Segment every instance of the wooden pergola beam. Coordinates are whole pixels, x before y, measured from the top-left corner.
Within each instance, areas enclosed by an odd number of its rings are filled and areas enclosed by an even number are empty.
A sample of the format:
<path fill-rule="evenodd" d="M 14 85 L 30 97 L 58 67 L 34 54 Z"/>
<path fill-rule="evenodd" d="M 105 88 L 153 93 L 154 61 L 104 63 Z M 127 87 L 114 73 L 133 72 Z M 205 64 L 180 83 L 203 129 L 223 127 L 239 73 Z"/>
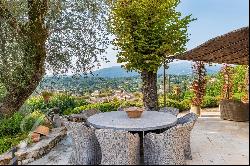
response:
<path fill-rule="evenodd" d="M 176 55 L 171 58 L 183 60 L 199 61 L 203 61 L 207 63 L 224 63 L 231 64 L 248 65 L 249 59 L 249 27 L 244 27 L 239 29 L 220 36 L 211 39 L 197 47 L 186 52 L 185 53 Z"/>

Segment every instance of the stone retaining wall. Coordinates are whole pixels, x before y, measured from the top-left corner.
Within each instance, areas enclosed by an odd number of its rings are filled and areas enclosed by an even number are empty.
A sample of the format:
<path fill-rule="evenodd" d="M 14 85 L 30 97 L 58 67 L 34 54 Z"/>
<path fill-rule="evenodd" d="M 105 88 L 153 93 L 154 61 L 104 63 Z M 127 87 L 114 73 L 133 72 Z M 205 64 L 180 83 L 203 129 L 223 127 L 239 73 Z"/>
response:
<path fill-rule="evenodd" d="M 47 137 L 44 138 L 37 143 L 34 143 L 28 146 L 27 148 L 23 149 L 19 149 L 15 154 L 18 160 L 18 165 L 27 164 L 33 161 L 42 157 L 46 154 L 49 153 L 52 148 L 53 148 L 66 136 L 67 132 L 66 128 L 64 127 L 60 127 L 62 128 L 56 128 L 52 129 L 52 130 Z M 12 158 L 11 151 L 0 156 L 0 165 L 6 165 L 10 164 Z"/>

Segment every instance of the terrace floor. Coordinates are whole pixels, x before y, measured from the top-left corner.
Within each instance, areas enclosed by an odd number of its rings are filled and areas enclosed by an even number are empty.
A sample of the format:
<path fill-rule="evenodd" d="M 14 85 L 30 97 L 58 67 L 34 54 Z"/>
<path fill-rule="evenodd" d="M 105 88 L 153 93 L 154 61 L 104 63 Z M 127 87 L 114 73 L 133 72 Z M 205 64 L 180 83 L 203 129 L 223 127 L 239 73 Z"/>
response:
<path fill-rule="evenodd" d="M 193 157 L 193 160 L 187 160 L 187 165 L 249 165 L 249 122 L 235 122 L 222 120 L 219 118 L 219 114 L 218 109 L 211 109 L 207 110 L 204 110 L 195 125 L 191 135 L 191 145 Z M 47 155 L 42 158 L 35 161 L 29 164 L 36 165 L 56 165 L 67 164 L 72 150 L 70 141 L 67 136 L 62 142 Z M 178 115 L 181 116 L 186 113 L 185 112 Z"/>

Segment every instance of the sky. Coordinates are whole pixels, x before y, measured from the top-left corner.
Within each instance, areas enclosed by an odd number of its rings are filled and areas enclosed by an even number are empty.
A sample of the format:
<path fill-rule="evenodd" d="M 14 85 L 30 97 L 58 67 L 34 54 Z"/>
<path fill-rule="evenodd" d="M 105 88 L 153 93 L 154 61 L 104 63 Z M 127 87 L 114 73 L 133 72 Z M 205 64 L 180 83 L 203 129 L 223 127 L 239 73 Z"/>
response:
<path fill-rule="evenodd" d="M 205 42 L 210 39 L 215 37 L 246 26 L 249 26 L 249 0 L 182 0 L 180 4 L 177 9 L 179 11 L 185 16 L 186 15 L 192 14 L 193 18 L 197 18 L 197 20 L 190 23 L 188 31 L 190 35 L 190 40 L 187 44 L 187 51 Z M 117 52 L 111 49 L 114 46 L 110 46 L 107 50 L 106 56 L 111 63 L 102 63 L 102 66 L 99 68 L 105 68 L 115 66 L 121 66 L 116 61 L 116 56 Z"/>

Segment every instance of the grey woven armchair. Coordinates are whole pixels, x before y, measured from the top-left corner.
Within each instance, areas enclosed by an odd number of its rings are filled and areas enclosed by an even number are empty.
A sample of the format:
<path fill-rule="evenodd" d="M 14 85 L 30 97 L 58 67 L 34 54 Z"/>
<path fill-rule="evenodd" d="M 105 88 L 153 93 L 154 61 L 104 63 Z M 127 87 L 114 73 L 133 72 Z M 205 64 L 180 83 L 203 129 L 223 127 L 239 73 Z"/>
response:
<path fill-rule="evenodd" d="M 187 114 L 182 117 L 178 118 L 177 123 L 177 125 L 180 125 L 181 124 L 186 126 L 186 130 L 184 130 L 182 134 L 184 146 L 184 149 L 185 159 L 192 160 L 191 148 L 190 143 L 190 138 L 191 132 L 196 121 L 197 121 L 198 117 L 195 113 L 189 113 Z"/>
<path fill-rule="evenodd" d="M 117 111 L 124 111 L 124 108 L 120 107 L 118 107 Z"/>
<path fill-rule="evenodd" d="M 169 113 L 175 116 L 177 116 L 179 113 L 179 109 L 171 107 L 164 107 L 160 109 L 159 112 L 164 112 Z"/>
<path fill-rule="evenodd" d="M 144 138 L 144 164 L 147 165 L 184 165 L 185 163 L 185 159 L 183 145 L 183 138 L 181 137 L 181 133 L 185 130 L 185 126 L 181 125 L 177 125 L 159 134 L 151 133 L 146 134 Z"/>
<path fill-rule="evenodd" d="M 101 165 L 138 165 L 140 162 L 140 142 L 139 135 L 137 134 L 132 134 L 128 132 L 124 131 L 116 131 L 109 129 L 101 129 L 95 131 L 96 135 L 101 147 L 102 156 Z"/>
<path fill-rule="evenodd" d="M 68 131 L 68 135 L 72 138 L 73 146 L 73 151 L 70 158 L 69 164 L 76 165 L 96 165 L 101 163 L 101 151 L 100 146 L 97 139 L 95 135 L 95 129 L 90 128 L 85 125 L 84 123 L 70 122 L 65 122 L 64 124 Z"/>

